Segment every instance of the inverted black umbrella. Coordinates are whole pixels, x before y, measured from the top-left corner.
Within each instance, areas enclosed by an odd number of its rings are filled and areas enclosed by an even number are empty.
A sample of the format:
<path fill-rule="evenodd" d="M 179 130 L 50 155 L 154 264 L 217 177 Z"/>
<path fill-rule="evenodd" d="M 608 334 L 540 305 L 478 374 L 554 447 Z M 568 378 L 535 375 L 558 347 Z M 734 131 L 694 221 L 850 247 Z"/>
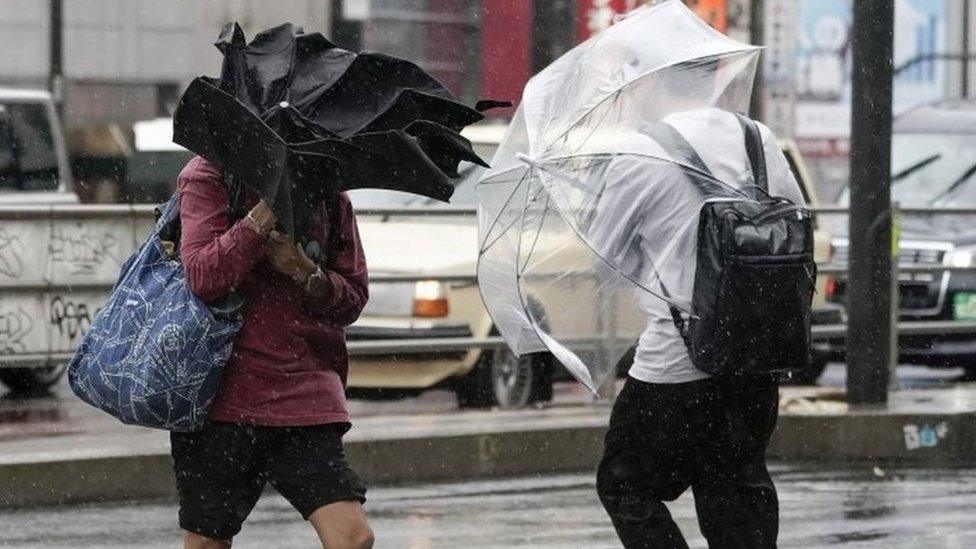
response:
<path fill-rule="evenodd" d="M 224 55 L 221 78 L 198 77 L 183 94 L 174 117 L 174 141 L 216 164 L 254 188 L 271 205 L 284 231 L 303 239 L 309 232 L 312 210 L 324 199 L 346 189 L 371 188 L 405 191 L 447 202 L 454 190 L 448 179 L 458 176 L 458 163 L 465 160 L 486 166 L 459 132 L 466 126 L 483 119 L 479 111 L 458 103 L 441 83 L 412 62 L 384 54 L 367 52 L 355 53 L 339 48 L 319 33 L 305 33 L 302 28 L 289 23 L 261 32 L 248 44 L 240 26 L 235 23 L 225 27 L 215 44 Z"/>

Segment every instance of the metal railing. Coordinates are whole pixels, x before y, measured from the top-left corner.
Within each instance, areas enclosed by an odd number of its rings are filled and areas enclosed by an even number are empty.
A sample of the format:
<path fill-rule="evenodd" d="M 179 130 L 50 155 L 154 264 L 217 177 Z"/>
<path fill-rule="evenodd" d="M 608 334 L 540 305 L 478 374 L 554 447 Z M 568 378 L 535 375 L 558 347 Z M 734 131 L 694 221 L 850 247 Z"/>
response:
<path fill-rule="evenodd" d="M 463 353 L 473 349 L 486 350 L 498 350 L 507 348 L 505 340 L 499 336 L 486 336 L 482 337 L 460 337 L 348 341 L 347 346 L 350 356 L 363 357 L 382 355 L 410 355 Z M 899 334 L 907 336 L 930 335 L 963 335 L 976 333 L 976 322 L 934 321 L 899 322 L 898 327 Z M 0 355 L 0 368 L 9 367 L 17 367 L 25 363 L 42 363 L 46 361 L 68 361 L 73 353 L 58 352 L 9 355 Z M 843 339 L 846 334 L 846 325 L 821 325 L 812 327 L 812 341 L 821 341 Z M 592 338 L 588 340 L 581 338 L 576 343 L 602 343 L 602 338 Z"/>
<path fill-rule="evenodd" d="M 504 339 L 497 336 L 473 337 L 352 341 L 348 345 L 350 353 L 355 356 L 398 354 L 418 354 L 464 352 L 473 349 L 493 350 L 506 347 Z M 0 219 L 52 219 L 63 216 L 97 219 L 114 219 L 151 215 L 155 206 L 141 205 L 114 205 L 110 206 L 66 206 L 0 207 Z M 897 334 L 907 336 L 976 334 L 976 322 L 964 321 L 907 321 L 897 323 Z M 365 217 L 426 217 L 475 216 L 477 208 L 441 207 L 414 207 L 410 208 L 363 208 L 355 210 L 358 216 Z M 379 274 L 370 277 L 370 284 L 406 283 L 430 280 L 459 284 L 473 284 L 477 282 L 476 274 L 425 274 Z M 24 291 L 50 291 L 54 289 L 83 290 L 110 290 L 111 284 L 27 284 L 7 283 L 2 288 Z M 895 266 L 894 277 L 901 273 L 941 273 L 976 272 L 976 266 L 960 267 L 945 265 Z M 903 215 L 976 215 L 976 208 L 902 208 L 897 211 Z M 35 359 L 66 360 L 71 353 L 0 355 L 0 367 Z M 842 324 L 813 326 L 814 341 L 844 338 L 847 327 Z M 847 214 L 848 208 L 841 206 L 832 205 L 810 208 L 817 215 Z M 818 268 L 819 274 L 844 275 L 848 267 L 825 263 Z M 592 342 L 599 342 L 601 338 L 593 338 Z"/>
<path fill-rule="evenodd" d="M 403 354 L 458 351 L 473 349 L 496 349 L 506 347 L 502 337 L 445 338 L 422 340 L 389 340 L 357 341 L 348 343 L 352 355 L 386 354 Z M 934 335 L 955 335 L 976 334 L 976 322 L 966 321 L 937 321 L 906 321 L 897 323 L 897 334 L 905 336 Z M 378 209 L 357 210 L 357 215 L 390 217 L 405 216 L 476 215 L 477 210 L 473 208 L 440 208 Z M 934 273 L 939 274 L 963 272 L 976 273 L 976 266 L 962 267 L 947 265 L 896 265 L 893 274 L 896 280 L 899 273 L 912 274 Z M 900 208 L 893 206 L 902 215 L 976 215 L 976 208 Z M 813 326 L 812 339 L 818 341 L 842 339 L 846 336 L 847 327 L 843 324 Z M 828 205 L 809 208 L 815 215 L 846 215 L 849 210 L 846 206 Z M 818 273 L 826 275 L 842 275 L 847 273 L 847 267 L 828 263 L 818 266 Z M 476 276 L 446 276 L 451 281 L 476 282 Z M 390 281 L 405 281 L 414 279 L 407 277 L 402 279 L 390 277 Z M 423 276 L 423 280 L 440 278 L 436 276 Z M 381 282 L 385 277 L 379 276 L 374 281 Z"/>

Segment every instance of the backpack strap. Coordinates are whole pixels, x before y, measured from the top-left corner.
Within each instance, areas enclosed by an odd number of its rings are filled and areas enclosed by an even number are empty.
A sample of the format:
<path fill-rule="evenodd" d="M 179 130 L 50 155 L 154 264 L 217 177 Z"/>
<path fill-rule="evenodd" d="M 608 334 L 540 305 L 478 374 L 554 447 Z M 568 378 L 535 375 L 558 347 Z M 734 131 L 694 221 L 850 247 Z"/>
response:
<path fill-rule="evenodd" d="M 669 124 L 663 121 L 656 121 L 643 128 L 642 132 L 651 137 L 668 152 L 677 156 L 678 160 L 708 176 L 713 175 L 698 153 L 682 134 Z M 687 324 L 680 309 L 669 301 L 668 306 L 672 319 L 677 331 L 684 341 L 690 350 L 690 343 L 688 336 Z M 659 285 L 663 296 L 669 300 L 672 297 L 658 274 Z M 708 194 L 708 190 L 704 188 L 699 178 L 691 177 L 689 179 L 696 185 L 703 194 Z"/>
<path fill-rule="evenodd" d="M 696 150 L 681 133 L 665 121 L 655 121 L 642 129 L 642 133 L 649 135 L 668 152 L 676 155 L 689 165 L 707 175 L 712 176 L 711 172 Z"/>
<path fill-rule="evenodd" d="M 736 112 L 736 116 L 743 128 L 745 136 L 745 145 L 755 185 L 764 193 L 768 195 L 768 182 L 762 138 L 758 125 L 753 121 Z M 695 150 L 680 133 L 667 123 L 660 122 L 651 125 L 646 129 L 647 133 L 665 147 L 679 154 L 693 167 L 707 174 L 712 174 Z M 669 310 L 674 326 L 690 352 L 692 346 L 689 338 L 688 323 L 679 308 L 669 303 Z M 662 283 L 661 288 L 666 298 L 671 297 Z"/>
<path fill-rule="evenodd" d="M 769 191 L 768 184 L 768 178 L 765 159 L 765 155 L 761 133 L 757 123 L 741 114 L 735 113 L 744 131 L 746 151 L 749 160 L 755 186 L 768 195 Z"/>
<path fill-rule="evenodd" d="M 697 151 L 683 135 L 669 123 L 662 121 L 655 121 L 641 129 L 642 133 L 651 137 L 666 151 L 674 156 L 674 163 L 685 168 L 687 177 L 703 196 L 729 195 L 729 187 L 719 181 L 705 163 Z M 697 177 L 693 172 L 699 172 Z"/>
<path fill-rule="evenodd" d="M 172 259 L 178 259 L 181 230 L 179 191 L 175 191 L 167 203 L 154 208 L 156 223 L 155 233 L 165 244 L 167 255 Z M 244 188 L 239 179 L 228 173 L 222 178 L 227 188 L 231 219 L 231 224 L 247 216 L 247 212 L 244 202 L 245 196 Z"/>

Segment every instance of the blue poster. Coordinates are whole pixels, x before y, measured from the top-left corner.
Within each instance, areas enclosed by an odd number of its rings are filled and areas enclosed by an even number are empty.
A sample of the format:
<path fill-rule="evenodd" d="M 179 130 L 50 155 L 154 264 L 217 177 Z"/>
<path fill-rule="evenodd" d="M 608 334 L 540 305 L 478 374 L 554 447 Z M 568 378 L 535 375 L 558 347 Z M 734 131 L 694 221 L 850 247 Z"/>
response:
<path fill-rule="evenodd" d="M 800 16 L 797 76 L 797 96 L 799 100 L 807 100 L 829 102 L 850 102 L 850 61 L 852 18 L 850 0 L 804 0 L 801 7 Z"/>
<path fill-rule="evenodd" d="M 920 60 L 925 56 L 947 52 L 947 6 L 945 0 L 897 0 L 896 7 L 895 52 L 894 63 L 896 70 L 900 70 L 895 79 L 894 98 L 895 112 L 917 105 L 939 100 L 945 97 L 947 65 L 952 61 Z"/>
<path fill-rule="evenodd" d="M 801 0 L 797 35 L 795 134 L 800 139 L 830 139 L 845 138 L 849 135 L 851 94 L 851 39 L 852 21 L 851 0 Z M 921 56 L 947 52 L 947 0 L 895 0 L 895 68 L 904 67 L 895 79 L 894 96 L 894 112 L 944 98 L 946 94 L 946 61 L 917 61 Z"/>

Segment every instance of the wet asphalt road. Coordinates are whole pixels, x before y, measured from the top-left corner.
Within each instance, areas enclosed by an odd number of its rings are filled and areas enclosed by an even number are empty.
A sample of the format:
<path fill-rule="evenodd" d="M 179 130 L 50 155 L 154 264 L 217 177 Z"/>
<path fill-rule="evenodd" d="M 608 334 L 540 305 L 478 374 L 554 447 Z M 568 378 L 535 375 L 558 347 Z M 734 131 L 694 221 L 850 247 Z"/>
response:
<path fill-rule="evenodd" d="M 779 466 L 775 475 L 781 496 L 781 547 L 976 548 L 976 470 L 829 471 L 801 470 Z M 617 547 L 616 539 L 593 491 L 592 476 L 582 475 L 371 490 L 367 509 L 378 538 L 377 547 L 433 548 L 482 547 Z M 43 548 L 179 547 L 175 503 L 162 502 L 124 505 L 72 507 L 0 512 L 0 547 Z M 262 499 L 234 546 L 238 548 L 318 547 L 312 531 L 281 497 L 271 494 Z M 416 398 L 389 402 L 351 401 L 354 416 L 413 413 L 450 413 L 457 407 L 452 394 L 437 390 Z M 86 431 L 111 433 L 115 423 L 80 405 L 63 385 L 48 399 L 39 399 L 42 408 L 51 413 L 65 411 L 82 419 Z M 951 386 L 961 372 L 901 366 L 897 375 L 903 388 Z M 688 494 L 672 505 L 672 512 L 694 547 L 706 547 L 695 524 L 693 502 Z M 589 397 L 573 384 L 559 384 L 556 401 L 566 406 L 589 401 Z M 24 421 L 23 427 L 28 433 L 59 419 L 43 417 L 38 421 L 18 412 L 16 400 L 12 415 L 3 421 Z M 832 365 L 820 381 L 820 385 L 842 387 L 846 372 L 843 365 Z M 7 435 L 24 437 L 15 430 Z"/>
<path fill-rule="evenodd" d="M 778 468 L 774 471 L 781 498 L 781 547 L 811 548 L 824 547 L 904 549 L 908 548 L 976 548 L 976 470 L 821 471 Z M 590 475 L 562 476 L 372 490 L 367 508 L 380 548 L 617 547 L 615 537 L 595 495 Z M 179 546 L 175 504 L 170 502 L 119 506 L 93 506 L 0 513 L 0 548 L 159 548 Z M 317 547 L 314 533 L 281 497 L 269 494 L 263 498 L 235 542 L 234 548 Z M 670 506 L 675 517 L 693 547 L 706 547 L 696 527 L 692 498 L 687 494 Z"/>

